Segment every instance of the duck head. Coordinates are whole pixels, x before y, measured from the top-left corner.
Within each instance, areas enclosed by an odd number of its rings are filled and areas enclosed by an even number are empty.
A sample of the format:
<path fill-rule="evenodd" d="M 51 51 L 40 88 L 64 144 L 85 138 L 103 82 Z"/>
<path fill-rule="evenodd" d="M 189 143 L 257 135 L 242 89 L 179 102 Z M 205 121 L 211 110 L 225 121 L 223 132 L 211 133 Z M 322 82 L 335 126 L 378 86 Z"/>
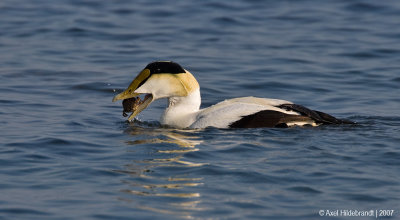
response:
<path fill-rule="evenodd" d="M 199 85 L 197 81 L 191 73 L 183 68 L 177 63 L 169 61 L 157 61 L 148 64 L 133 80 L 130 84 L 127 89 L 117 95 L 113 98 L 113 102 L 127 99 L 137 97 L 142 94 L 145 94 L 145 98 L 139 102 L 128 119 L 130 121 L 137 115 L 146 108 L 155 100 L 163 98 L 178 97 L 183 97 L 187 96 L 194 91 L 199 89 Z"/>

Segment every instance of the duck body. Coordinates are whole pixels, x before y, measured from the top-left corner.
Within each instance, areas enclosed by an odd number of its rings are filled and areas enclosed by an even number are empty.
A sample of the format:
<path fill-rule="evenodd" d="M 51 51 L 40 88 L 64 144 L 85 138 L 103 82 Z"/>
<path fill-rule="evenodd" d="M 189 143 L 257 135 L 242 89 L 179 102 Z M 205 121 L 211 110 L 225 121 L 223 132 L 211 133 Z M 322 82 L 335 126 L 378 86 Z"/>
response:
<path fill-rule="evenodd" d="M 289 104 L 290 102 L 283 100 L 249 97 L 243 97 L 239 98 L 229 99 L 211 106 L 211 107 L 200 110 L 197 115 L 196 120 L 189 128 L 200 128 L 212 126 L 212 127 L 225 128 L 238 128 L 271 127 L 275 127 L 275 125 L 271 125 L 268 117 L 261 121 L 257 119 L 253 120 L 248 120 L 251 116 L 264 111 L 278 112 L 290 115 L 297 115 L 297 113 L 281 109 L 276 107 L 281 104 Z"/>
<path fill-rule="evenodd" d="M 161 117 L 160 122 L 164 125 L 179 128 L 189 128 L 194 129 L 210 127 L 223 128 L 247 128 L 270 127 L 281 127 L 302 126 L 306 125 L 313 126 L 317 126 L 323 124 L 348 124 L 354 122 L 338 119 L 328 114 L 322 112 L 311 110 L 303 106 L 284 100 L 252 97 L 245 97 L 230 99 L 221 102 L 204 109 L 200 109 L 201 102 L 200 89 L 198 82 L 191 73 L 183 69 L 179 64 L 168 61 L 159 61 L 148 64 L 144 70 L 133 80 L 128 89 L 114 97 L 113 101 L 130 98 L 143 94 L 148 94 L 140 106 L 135 106 L 138 110 L 134 111 L 128 120 L 131 120 L 154 100 L 164 98 L 168 98 L 168 106 Z"/>

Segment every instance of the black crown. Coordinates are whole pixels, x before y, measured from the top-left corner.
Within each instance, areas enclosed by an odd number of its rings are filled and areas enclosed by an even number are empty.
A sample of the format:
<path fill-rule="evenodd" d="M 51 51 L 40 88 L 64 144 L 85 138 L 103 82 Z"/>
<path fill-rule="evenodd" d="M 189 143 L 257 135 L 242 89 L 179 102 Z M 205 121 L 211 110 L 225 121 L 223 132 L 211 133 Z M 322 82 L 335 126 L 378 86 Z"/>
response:
<path fill-rule="evenodd" d="M 185 70 L 177 63 L 170 61 L 158 61 L 150 63 L 144 68 L 150 70 L 150 74 L 167 73 L 177 74 L 180 73 L 185 73 Z"/>

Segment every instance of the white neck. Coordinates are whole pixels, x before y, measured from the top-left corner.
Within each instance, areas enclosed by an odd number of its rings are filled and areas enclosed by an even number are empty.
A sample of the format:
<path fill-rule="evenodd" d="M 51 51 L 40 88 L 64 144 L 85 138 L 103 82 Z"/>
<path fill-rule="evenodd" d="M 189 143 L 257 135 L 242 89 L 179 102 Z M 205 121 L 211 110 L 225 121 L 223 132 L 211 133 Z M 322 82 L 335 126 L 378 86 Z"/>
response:
<path fill-rule="evenodd" d="M 196 116 L 200 108 L 201 102 L 200 90 L 196 89 L 187 96 L 181 97 L 172 97 L 168 98 L 168 106 L 161 118 L 161 124 L 169 125 L 174 127 L 183 128 L 189 127 L 196 119 Z"/>

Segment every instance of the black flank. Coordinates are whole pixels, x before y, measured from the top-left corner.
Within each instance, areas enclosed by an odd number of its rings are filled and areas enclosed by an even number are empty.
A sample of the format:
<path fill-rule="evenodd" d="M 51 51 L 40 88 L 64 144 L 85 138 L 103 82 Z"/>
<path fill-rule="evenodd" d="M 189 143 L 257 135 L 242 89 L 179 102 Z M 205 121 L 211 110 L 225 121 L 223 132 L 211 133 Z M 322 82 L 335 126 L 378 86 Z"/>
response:
<path fill-rule="evenodd" d="M 229 128 L 250 128 L 271 127 L 275 127 L 286 128 L 288 127 L 287 123 L 293 122 L 310 121 L 309 117 L 301 115 L 294 115 L 286 114 L 281 112 L 269 110 L 264 110 L 251 115 L 244 116 L 239 120 L 230 124 Z"/>
<path fill-rule="evenodd" d="M 295 104 L 283 104 L 276 107 L 290 111 L 300 113 L 300 115 L 293 115 L 271 110 L 266 110 L 255 113 L 251 115 L 244 116 L 239 120 L 230 124 L 229 128 L 249 128 L 272 127 L 286 128 L 289 126 L 286 124 L 293 122 L 310 122 L 310 119 L 315 122 L 321 124 L 355 124 L 354 122 L 346 120 L 338 119 L 328 114 L 318 111 L 311 110 L 303 106 Z"/>

